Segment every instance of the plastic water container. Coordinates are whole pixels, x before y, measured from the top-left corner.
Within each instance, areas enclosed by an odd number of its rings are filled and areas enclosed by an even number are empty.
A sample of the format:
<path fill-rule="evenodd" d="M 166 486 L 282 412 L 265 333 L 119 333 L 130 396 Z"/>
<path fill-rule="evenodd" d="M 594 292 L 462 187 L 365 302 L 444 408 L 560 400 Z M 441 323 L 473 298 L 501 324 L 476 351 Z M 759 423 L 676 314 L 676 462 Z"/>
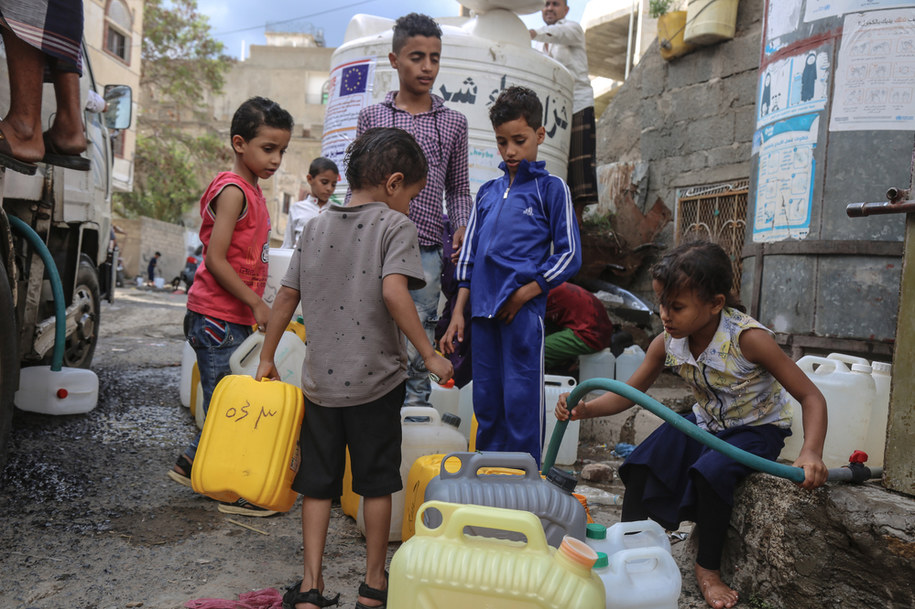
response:
<path fill-rule="evenodd" d="M 136 279 L 137 288 L 138 287 L 144 287 L 146 283 L 146 279 L 143 277 L 138 275 L 135 279 Z"/>
<path fill-rule="evenodd" d="M 608 550 L 607 543 L 607 527 L 601 523 L 592 522 L 586 524 L 586 535 L 585 542 L 593 549 L 597 552 L 607 554 Z"/>
<path fill-rule="evenodd" d="M 405 490 L 405 504 L 401 538 L 404 542 L 415 534 L 415 521 L 417 512 L 425 500 L 425 491 L 430 481 L 438 476 L 443 466 L 453 473 L 461 468 L 461 461 L 457 459 L 446 460 L 444 453 L 435 455 L 428 455 L 418 458 L 410 469 Z M 483 467 L 478 470 L 478 474 L 520 475 L 524 475 L 525 471 L 501 467 Z"/>
<path fill-rule="evenodd" d="M 184 341 L 181 364 L 181 374 L 179 384 L 179 395 L 182 405 L 186 407 L 190 407 L 191 385 L 192 368 L 196 362 L 196 354 L 188 341 Z"/>
<path fill-rule="evenodd" d="M 269 380 L 256 381 L 247 375 L 230 375 L 223 378 L 215 389 L 203 429 L 191 474 L 192 488 L 196 491 L 221 501 L 234 502 L 240 497 L 258 506 L 277 511 L 289 511 L 298 496 L 290 487 L 299 467 L 300 457 L 298 446 L 299 434 L 304 412 L 304 398 L 300 389 L 290 384 Z"/>
<path fill-rule="evenodd" d="M 281 282 L 286 273 L 292 257 L 296 252 L 295 248 L 290 249 L 276 248 L 269 248 L 268 271 L 268 275 L 262 299 L 272 307 L 274 301 L 279 290 L 282 286 Z M 301 314 L 301 301 L 297 306 L 295 310 L 297 314 Z"/>
<path fill-rule="evenodd" d="M 467 447 L 466 441 L 457 429 L 451 415 L 446 416 L 449 422 L 444 422 L 436 409 L 431 407 L 401 407 L 402 444 L 401 449 L 402 456 L 400 474 L 405 488 L 393 494 L 389 541 L 401 541 L 406 499 L 405 498 L 409 473 L 416 460 L 426 455 L 445 454 L 457 451 L 465 451 Z M 363 504 L 364 500 L 360 496 L 356 520 L 358 529 L 364 534 L 365 528 Z"/>
<path fill-rule="evenodd" d="M 459 430 L 466 439 L 471 440 L 471 426 L 474 415 L 473 408 L 473 382 L 469 381 L 464 387 L 460 388 L 457 413 L 460 418 Z"/>
<path fill-rule="evenodd" d="M 541 455 L 545 454 L 552 436 L 553 430 L 557 422 L 554 412 L 556 404 L 561 393 L 569 392 L 578 384 L 573 377 L 550 375 L 544 375 L 544 402 L 545 432 Z M 580 430 L 580 421 L 571 421 L 567 426 L 555 458 L 555 463 L 561 465 L 573 465 L 577 459 L 579 434 Z"/>
<path fill-rule="evenodd" d="M 662 527 L 656 522 L 652 520 L 618 522 L 607 529 L 605 541 L 602 550 L 610 557 L 621 551 L 639 548 L 659 547 L 670 554 L 671 548 L 668 536 Z"/>
<path fill-rule="evenodd" d="M 624 350 L 616 360 L 615 373 L 615 379 L 626 383 L 643 361 L 645 357 L 645 352 L 639 345 L 631 345 Z"/>
<path fill-rule="evenodd" d="M 891 383 L 891 365 L 887 363 L 874 361 L 871 365 L 872 369 L 872 376 L 875 383 L 875 398 L 865 444 L 865 450 L 868 454 L 867 465 L 880 468 L 883 464 L 885 450 Z"/>
<path fill-rule="evenodd" d="M 548 447 L 556 421 L 554 410 L 560 394 L 566 392 L 570 392 L 577 384 L 573 377 L 553 375 L 544 375 L 544 416 L 545 426 L 544 443 L 541 454 L 545 453 Z M 578 443 L 580 428 L 580 421 L 570 421 L 562 438 L 555 460 L 555 464 L 566 465 L 572 465 L 577 461 Z M 461 389 L 458 412 L 461 419 L 460 429 L 464 428 L 464 415 L 469 416 L 469 421 L 467 435 L 471 452 L 476 449 L 475 439 L 477 427 L 476 419 L 473 413 L 472 390 L 472 381 Z"/>
<path fill-rule="evenodd" d="M 584 542 L 566 537 L 556 550 L 547 545 L 539 520 L 530 512 L 470 505 L 458 505 L 434 501 L 421 505 L 415 536 L 403 543 L 393 556 L 390 567 L 388 606 L 400 609 L 465 609 L 476 606 L 488 609 L 601 609 L 605 603 L 604 587 L 592 568 L 597 556 Z M 470 535 L 467 530 L 505 531 L 526 540 L 522 543 L 501 538 Z M 423 523 L 430 512 L 436 513 L 432 521 L 440 523 L 434 528 Z"/>
<path fill-rule="evenodd" d="M 558 546 L 564 536 L 568 535 L 581 540 L 585 539 L 586 514 L 583 505 L 572 494 L 576 480 L 557 468 L 553 468 L 544 481 L 540 476 L 536 463 L 530 454 L 519 452 L 480 452 L 476 453 L 452 453 L 446 456 L 446 461 L 454 457 L 462 463 L 459 470 L 453 472 L 443 468 L 438 477 L 430 481 L 426 488 L 425 499 L 529 511 L 539 517 L 548 543 L 554 547 Z M 511 476 L 478 473 L 482 467 L 499 467 L 524 471 L 523 475 Z"/>
<path fill-rule="evenodd" d="M 687 19 L 684 34 L 684 42 L 692 44 L 707 45 L 722 41 L 733 39 L 736 32 L 736 24 L 738 5 L 738 0 L 689 0 L 687 7 Z"/>
<path fill-rule="evenodd" d="M 610 349 L 608 348 L 594 353 L 579 356 L 579 382 L 595 378 L 600 379 L 615 379 L 615 358 Z M 595 396 L 606 393 L 602 390 L 590 392 Z"/>
<path fill-rule="evenodd" d="M 53 371 L 50 366 L 32 366 L 20 369 L 19 389 L 14 394 L 14 403 L 20 410 L 53 415 L 65 415 L 86 413 L 94 409 L 98 402 L 99 381 L 95 372 L 87 369 L 63 367 L 57 371 Z"/>
<path fill-rule="evenodd" d="M 809 355 L 798 360 L 797 365 L 813 382 L 823 394 L 827 404 L 828 426 L 823 455 L 823 460 L 827 467 L 840 467 L 848 464 L 848 458 L 854 450 L 863 450 L 866 443 L 871 414 L 876 397 L 876 386 L 869 367 L 853 363 L 851 371 L 841 360 Z M 787 438 L 779 458 L 793 462 L 799 454 L 804 438 L 801 405 L 792 398 L 791 403 L 793 410 L 792 435 Z"/>
<path fill-rule="evenodd" d="M 431 387 L 430 404 L 442 415 L 448 413 L 459 417 L 460 402 L 461 390 L 454 385 L 453 379 L 449 379 L 446 384 L 430 383 Z M 463 422 L 463 417 L 460 421 Z"/>
<path fill-rule="evenodd" d="M 677 609 L 682 582 L 680 570 L 669 552 L 659 546 L 628 549 L 620 551 L 608 557 L 609 563 L 607 572 L 600 574 L 606 590 L 606 609 Z"/>
<path fill-rule="evenodd" d="M 202 431 L 206 415 L 204 411 L 203 400 L 204 399 L 202 385 L 200 378 L 198 366 L 195 360 L 192 366 L 191 382 L 190 411 L 195 420 L 197 427 Z"/>
<path fill-rule="evenodd" d="M 274 361 L 281 381 L 301 387 L 301 375 L 306 349 L 305 345 L 294 332 L 284 331 L 274 354 Z M 241 375 L 256 376 L 261 351 L 266 334 L 259 332 L 254 332 L 239 345 L 230 357 L 229 364 L 232 374 Z"/>
<path fill-rule="evenodd" d="M 597 557 L 593 569 L 596 575 L 601 579 L 605 593 L 605 606 L 610 603 L 610 598 L 612 594 L 612 590 L 609 586 L 608 578 L 609 576 L 609 560 L 607 554 L 602 551 L 596 551 Z M 588 545 L 594 549 L 593 545 Z"/>

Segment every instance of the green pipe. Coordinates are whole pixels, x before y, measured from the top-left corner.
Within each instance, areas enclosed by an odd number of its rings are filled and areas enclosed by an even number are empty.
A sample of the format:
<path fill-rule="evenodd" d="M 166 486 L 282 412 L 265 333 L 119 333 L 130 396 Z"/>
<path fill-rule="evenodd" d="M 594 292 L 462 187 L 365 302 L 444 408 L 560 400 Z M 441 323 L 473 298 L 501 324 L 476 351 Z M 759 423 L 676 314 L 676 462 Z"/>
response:
<path fill-rule="evenodd" d="M 66 336 L 66 311 L 61 279 L 58 270 L 49 250 L 38 234 L 26 223 L 17 217 L 10 215 L 8 217 L 13 228 L 26 238 L 42 259 L 49 275 L 55 308 L 55 340 L 50 370 L 55 371 L 60 371 L 62 367 Z"/>
<path fill-rule="evenodd" d="M 805 474 L 802 468 L 782 464 L 757 456 L 731 445 L 694 424 L 644 393 L 618 380 L 604 379 L 588 379 L 574 388 L 570 394 L 567 401 L 569 412 L 575 407 L 583 396 L 594 390 L 606 390 L 617 394 L 642 406 L 688 436 L 750 468 L 799 483 L 804 482 Z M 553 465 L 568 421 L 557 421 L 547 450 L 542 462 L 542 473 L 546 474 Z"/>

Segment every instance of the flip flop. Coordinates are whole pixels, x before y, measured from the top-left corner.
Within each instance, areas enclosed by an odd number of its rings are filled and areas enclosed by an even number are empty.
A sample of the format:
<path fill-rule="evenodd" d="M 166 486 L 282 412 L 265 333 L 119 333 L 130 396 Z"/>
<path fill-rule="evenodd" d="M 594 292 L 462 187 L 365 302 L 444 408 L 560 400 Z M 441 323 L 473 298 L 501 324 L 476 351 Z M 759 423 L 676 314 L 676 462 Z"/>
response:
<path fill-rule="evenodd" d="M 0 166 L 28 175 L 34 175 L 37 170 L 37 165 L 17 159 L 12 155 L 12 151 L 9 142 L 1 130 L 0 133 Z"/>
<path fill-rule="evenodd" d="M 42 162 L 48 164 L 78 171 L 89 171 L 91 165 L 90 160 L 78 154 L 64 154 L 59 151 L 49 136 L 48 132 L 44 132 L 43 137 L 45 152 Z"/>

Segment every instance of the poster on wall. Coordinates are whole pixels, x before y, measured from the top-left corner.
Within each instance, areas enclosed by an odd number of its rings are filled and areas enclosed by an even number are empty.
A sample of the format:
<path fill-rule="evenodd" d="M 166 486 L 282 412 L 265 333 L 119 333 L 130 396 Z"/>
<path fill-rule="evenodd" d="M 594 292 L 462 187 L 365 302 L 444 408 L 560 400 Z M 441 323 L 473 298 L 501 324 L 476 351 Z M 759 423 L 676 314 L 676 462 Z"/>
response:
<path fill-rule="evenodd" d="M 753 219 L 753 242 L 772 242 L 790 239 L 803 239 L 809 234 L 815 171 L 814 149 L 816 145 L 819 122 L 819 114 L 809 114 L 785 119 L 764 127 L 754 134 L 753 153 L 758 155 L 758 165 L 756 207 Z"/>
<path fill-rule="evenodd" d="M 911 0 L 806 0 L 805 22 L 809 22 L 830 17 L 845 15 L 850 13 L 878 9 L 882 9 L 898 7 L 915 7 L 915 3 Z"/>
<path fill-rule="evenodd" d="M 773 62 L 760 72 L 757 106 L 757 129 L 764 125 L 780 120 L 824 109 L 828 98 L 829 90 L 829 80 L 831 71 L 830 52 L 826 46 Z"/>
<path fill-rule="evenodd" d="M 780 38 L 797 30 L 802 10 L 802 0 L 770 0 L 766 17 L 766 38 L 765 51 L 767 55 L 776 52 L 782 45 Z"/>
<path fill-rule="evenodd" d="M 915 10 L 895 10 L 852 14 L 845 17 L 841 46 L 838 57 L 830 125 L 830 131 L 881 130 L 915 130 Z"/>
<path fill-rule="evenodd" d="M 365 57 L 342 64 L 334 68 L 330 74 L 328 102 L 325 109 L 324 130 L 322 140 L 322 155 L 336 163 L 341 173 L 345 174 L 344 158 L 347 146 L 355 139 L 358 116 L 360 111 L 371 102 L 372 87 L 376 62 L 375 58 Z"/>

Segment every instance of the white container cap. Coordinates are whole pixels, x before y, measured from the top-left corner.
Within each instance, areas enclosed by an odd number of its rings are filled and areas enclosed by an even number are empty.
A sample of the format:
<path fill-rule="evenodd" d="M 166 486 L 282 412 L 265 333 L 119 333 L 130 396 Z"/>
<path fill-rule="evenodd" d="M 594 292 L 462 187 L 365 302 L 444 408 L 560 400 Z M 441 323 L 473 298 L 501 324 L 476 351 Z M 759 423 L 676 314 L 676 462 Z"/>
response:
<path fill-rule="evenodd" d="M 857 363 L 851 364 L 851 372 L 857 372 L 867 374 L 871 374 L 872 370 L 871 366 Z"/>
<path fill-rule="evenodd" d="M 877 373 L 889 375 L 892 367 L 890 363 L 882 362 L 875 361 L 871 364 L 873 373 Z"/>

